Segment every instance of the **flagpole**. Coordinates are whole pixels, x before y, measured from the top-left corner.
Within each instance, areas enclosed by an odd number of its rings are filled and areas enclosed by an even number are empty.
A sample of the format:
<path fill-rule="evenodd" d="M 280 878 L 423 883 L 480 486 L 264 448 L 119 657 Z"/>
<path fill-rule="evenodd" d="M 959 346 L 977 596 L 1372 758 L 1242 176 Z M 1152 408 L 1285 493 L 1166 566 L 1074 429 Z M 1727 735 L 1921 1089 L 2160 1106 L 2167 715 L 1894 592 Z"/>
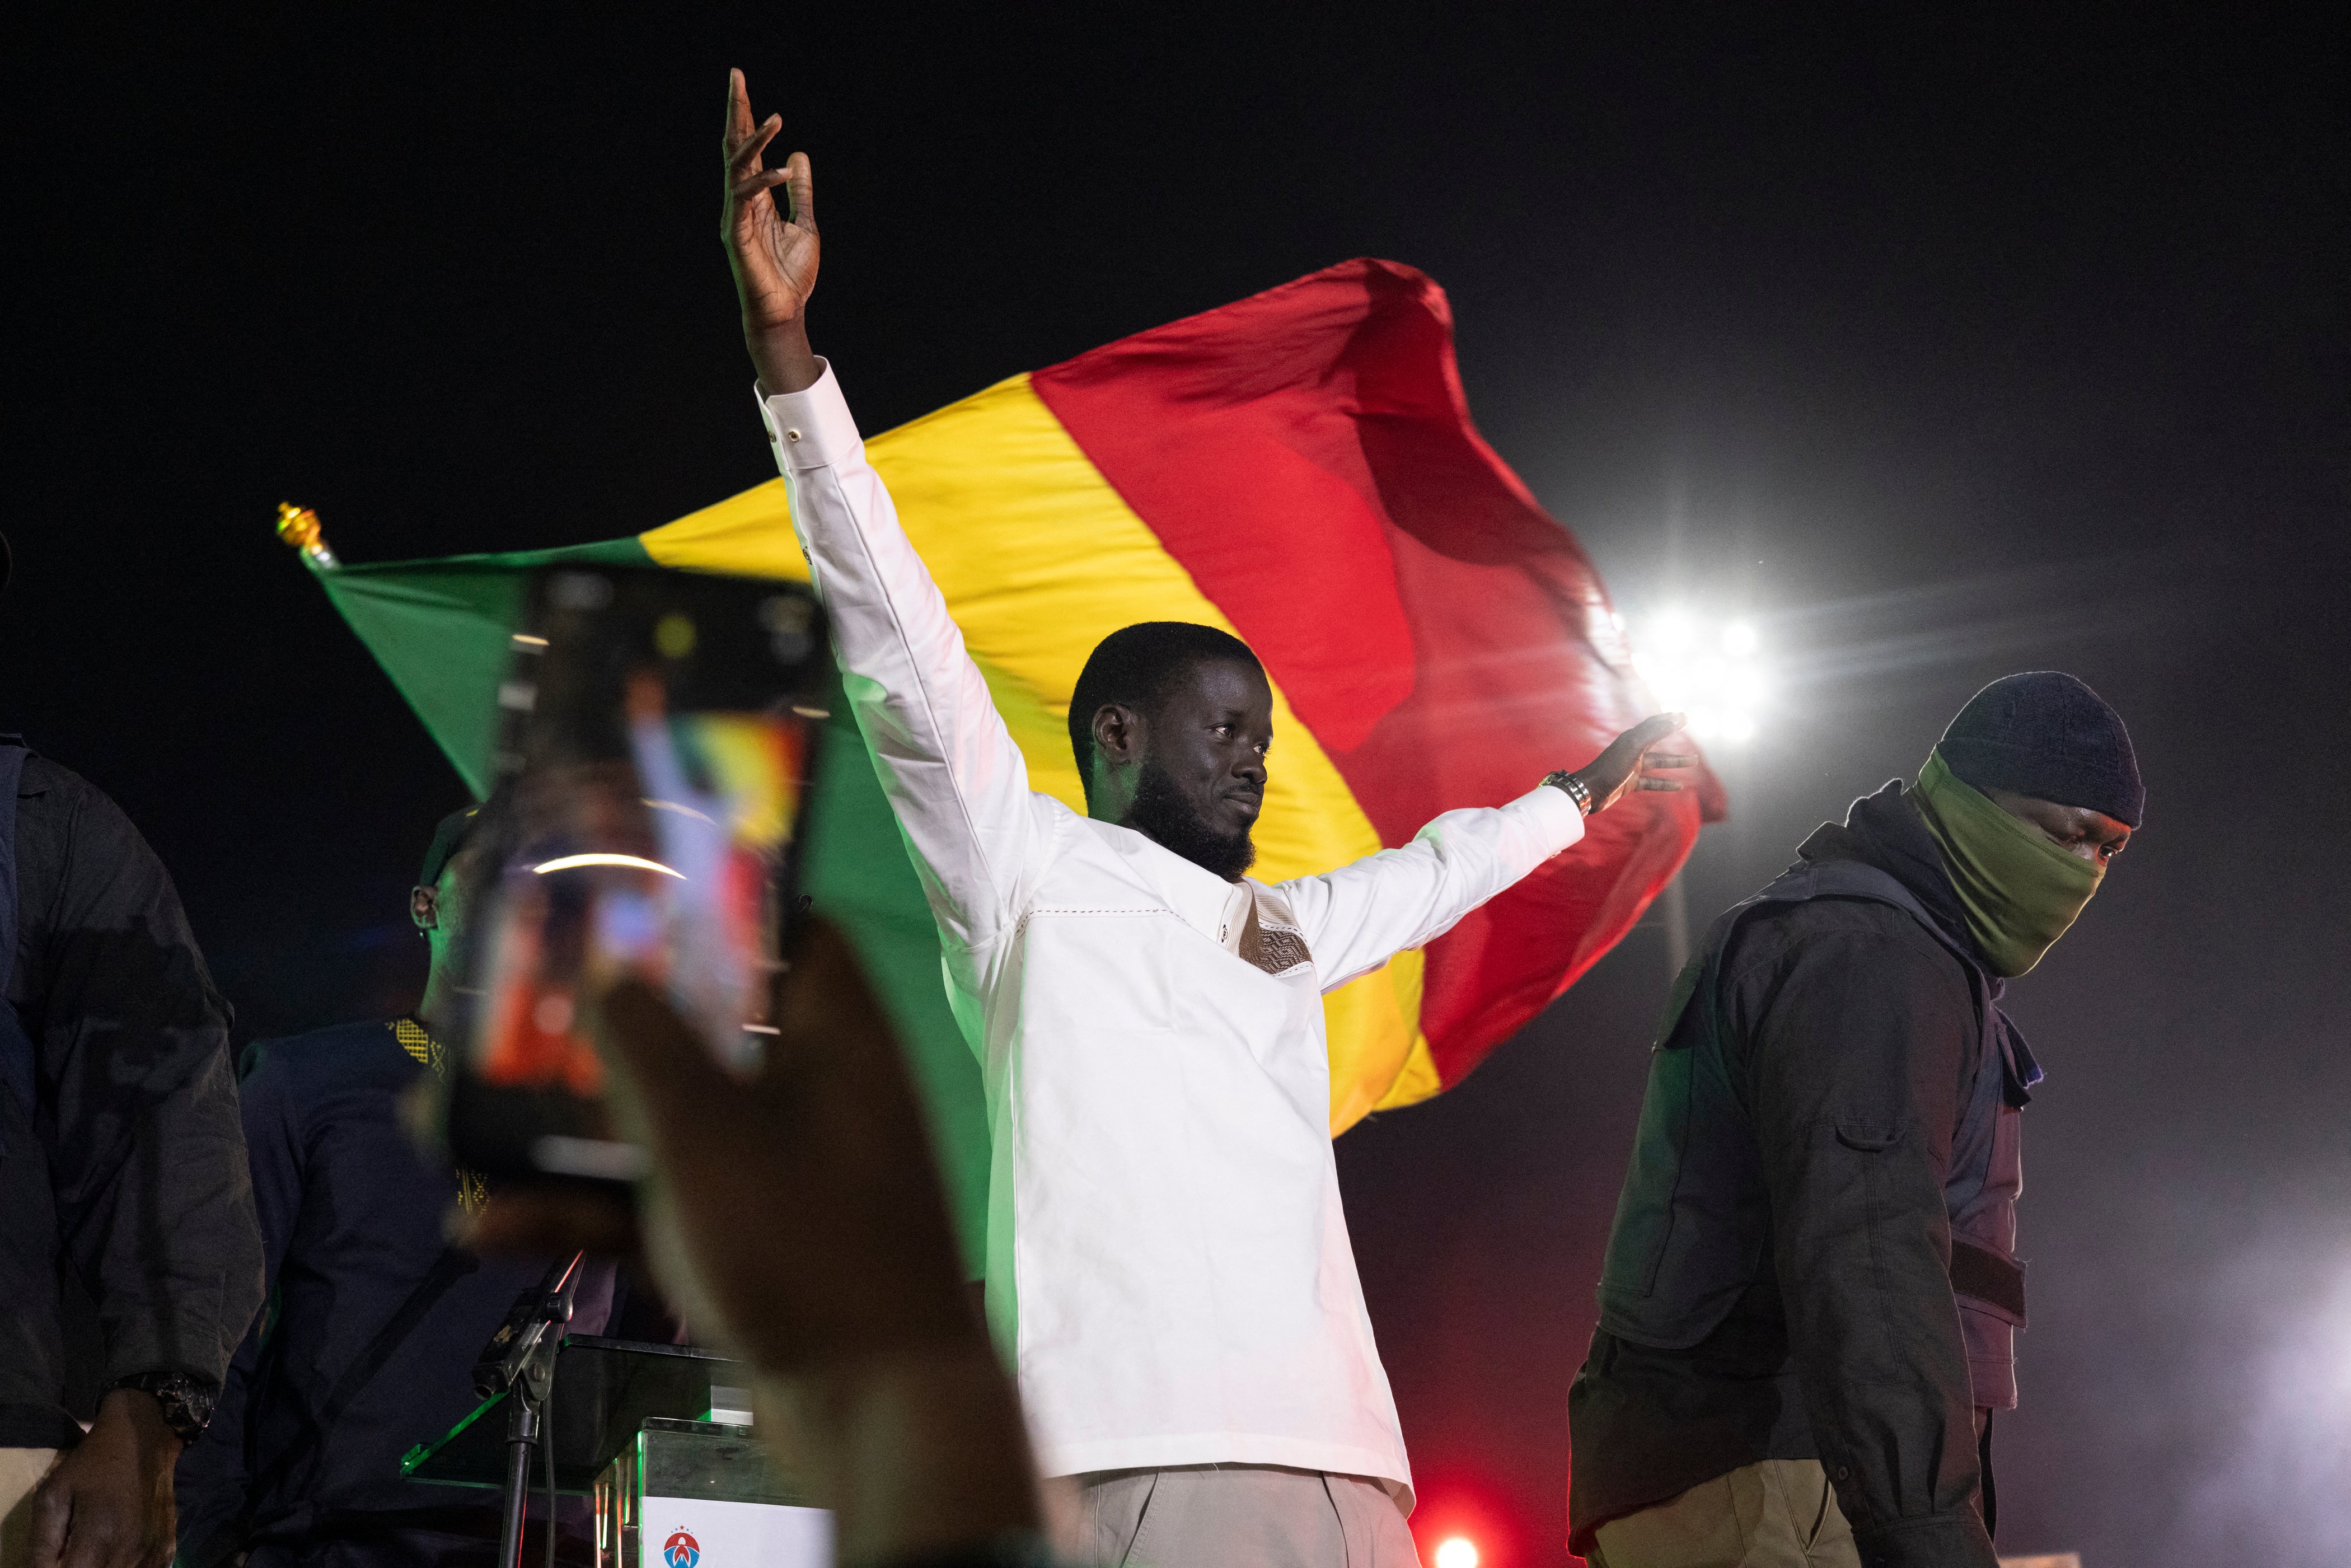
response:
<path fill-rule="evenodd" d="M 1677 977 L 1689 959 L 1689 934 L 1684 872 L 1678 869 L 1660 896 L 1662 922 L 1667 950 L 1669 974 Z"/>

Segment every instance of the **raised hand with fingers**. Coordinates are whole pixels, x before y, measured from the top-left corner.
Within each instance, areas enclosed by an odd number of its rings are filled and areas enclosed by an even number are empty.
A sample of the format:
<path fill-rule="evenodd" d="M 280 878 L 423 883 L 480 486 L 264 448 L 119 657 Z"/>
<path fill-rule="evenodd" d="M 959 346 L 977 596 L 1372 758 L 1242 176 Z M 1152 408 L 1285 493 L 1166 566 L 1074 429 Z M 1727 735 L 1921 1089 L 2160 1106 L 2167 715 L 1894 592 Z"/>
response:
<path fill-rule="evenodd" d="M 1592 763 L 1578 770 L 1553 774 L 1544 780 L 1556 784 L 1575 799 L 1588 816 L 1597 814 L 1635 790 L 1679 791 L 1687 788 L 1682 781 L 1656 776 L 1655 770 L 1686 768 L 1698 762 L 1694 755 L 1653 752 L 1653 748 L 1681 730 L 1687 716 L 1677 713 L 1654 715 L 1616 737 Z"/>
<path fill-rule="evenodd" d="M 813 212 L 812 169 L 807 153 L 795 152 L 778 168 L 768 168 L 764 155 L 783 124 L 779 114 L 754 123 L 744 73 L 731 69 L 722 149 L 725 172 L 722 235 L 737 290 L 746 341 L 768 393 L 798 392 L 815 382 L 820 371 L 806 339 L 804 314 L 819 272 L 820 241 Z M 783 186 L 787 206 L 780 209 L 774 192 Z"/>

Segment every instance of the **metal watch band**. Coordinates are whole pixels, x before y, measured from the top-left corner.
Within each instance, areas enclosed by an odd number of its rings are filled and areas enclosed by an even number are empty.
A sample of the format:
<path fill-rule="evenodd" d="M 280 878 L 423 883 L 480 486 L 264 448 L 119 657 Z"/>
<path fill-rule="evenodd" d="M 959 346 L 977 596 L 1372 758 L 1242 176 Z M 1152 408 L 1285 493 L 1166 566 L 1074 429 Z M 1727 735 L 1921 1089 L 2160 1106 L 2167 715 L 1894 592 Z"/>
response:
<path fill-rule="evenodd" d="M 1555 770 L 1543 778 L 1541 783 L 1559 789 L 1569 795 L 1583 814 L 1589 816 L 1593 810 L 1592 798 L 1588 788 L 1573 772 L 1567 770 Z"/>

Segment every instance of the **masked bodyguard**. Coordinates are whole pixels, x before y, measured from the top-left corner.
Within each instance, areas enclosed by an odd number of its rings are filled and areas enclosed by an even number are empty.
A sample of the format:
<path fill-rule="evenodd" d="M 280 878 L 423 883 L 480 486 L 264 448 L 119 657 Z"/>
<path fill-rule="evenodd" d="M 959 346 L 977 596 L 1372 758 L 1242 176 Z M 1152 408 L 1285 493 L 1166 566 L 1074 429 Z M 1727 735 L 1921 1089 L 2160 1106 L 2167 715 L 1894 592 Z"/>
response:
<path fill-rule="evenodd" d="M 2074 676 L 2043 671 L 2004 677 L 1978 694 L 1953 721 L 1911 786 L 1894 781 L 1808 838 L 1788 873 L 1719 918 L 1668 999 L 1604 1269 L 1599 1327 L 1572 1394 L 1571 1545 L 1600 1568 L 1751 1568 L 1867 1563 L 1993 1568 L 1991 1418 L 2018 1402 L 2011 1340 L 2026 1312 L 2012 1209 L 2021 1188 L 2019 1113 L 2042 1073 L 1999 1003 L 2006 980 L 2028 972 L 2080 913 L 2140 821 L 2145 794 L 2124 724 L 2104 701 Z"/>

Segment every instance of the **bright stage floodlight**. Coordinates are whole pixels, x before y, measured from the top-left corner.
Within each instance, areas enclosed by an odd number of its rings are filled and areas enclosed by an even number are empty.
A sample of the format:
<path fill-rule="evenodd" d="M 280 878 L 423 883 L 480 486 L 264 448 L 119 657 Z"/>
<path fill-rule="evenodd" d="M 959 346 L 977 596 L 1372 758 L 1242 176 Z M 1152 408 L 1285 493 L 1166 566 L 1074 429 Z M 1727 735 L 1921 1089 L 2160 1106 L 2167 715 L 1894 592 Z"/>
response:
<path fill-rule="evenodd" d="M 1699 739 L 1738 744 L 1752 739 L 1761 728 L 1770 689 L 1769 674 L 1761 662 L 1761 637 L 1750 621 L 1708 616 L 1689 607 L 1673 606 L 1651 613 L 1614 618 L 1630 640 L 1635 669 L 1663 708 L 1688 714 L 1688 733 Z"/>

